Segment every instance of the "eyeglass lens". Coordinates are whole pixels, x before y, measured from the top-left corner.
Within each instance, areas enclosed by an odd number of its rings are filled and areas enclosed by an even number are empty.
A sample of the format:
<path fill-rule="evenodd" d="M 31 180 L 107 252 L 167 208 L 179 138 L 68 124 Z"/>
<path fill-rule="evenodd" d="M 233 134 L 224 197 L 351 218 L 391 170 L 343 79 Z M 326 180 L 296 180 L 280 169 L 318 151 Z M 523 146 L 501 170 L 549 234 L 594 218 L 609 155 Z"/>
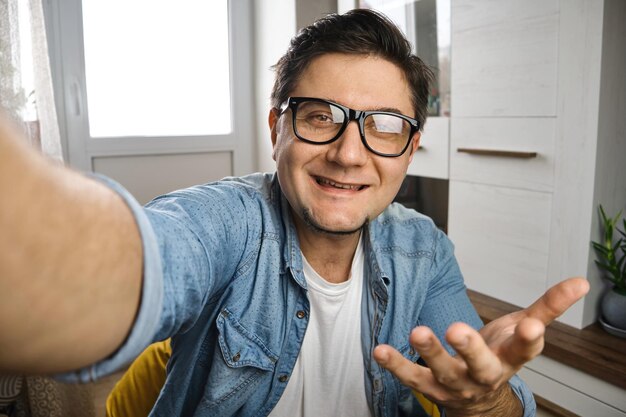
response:
<path fill-rule="evenodd" d="M 315 142 L 325 142 L 334 139 L 347 121 L 347 116 L 342 109 L 330 103 L 315 101 L 303 101 L 298 104 L 295 117 L 295 122 L 296 133 L 304 139 Z M 385 154 L 396 154 L 402 152 L 408 142 L 411 130 L 411 124 L 402 118 L 391 114 L 375 113 L 367 116 L 363 122 L 363 133 L 368 146 L 377 152 Z"/>

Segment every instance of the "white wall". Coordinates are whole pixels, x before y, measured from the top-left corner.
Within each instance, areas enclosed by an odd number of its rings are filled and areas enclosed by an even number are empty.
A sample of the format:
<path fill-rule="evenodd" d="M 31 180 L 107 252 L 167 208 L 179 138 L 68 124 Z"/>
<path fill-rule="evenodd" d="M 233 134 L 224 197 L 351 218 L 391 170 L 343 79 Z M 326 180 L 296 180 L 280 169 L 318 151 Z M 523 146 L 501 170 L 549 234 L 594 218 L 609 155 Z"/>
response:
<path fill-rule="evenodd" d="M 590 240 L 599 241 L 602 233 L 597 211 L 598 206 L 602 204 L 608 215 L 613 216 L 621 210 L 626 216 L 626 49 L 626 2 L 622 0 L 605 0 L 604 5 L 600 83 L 600 94 L 596 157 L 596 172 L 594 188 L 593 211 Z M 588 276 L 597 291 L 609 285 L 602 285 L 600 272 L 593 262 L 597 255 L 591 248 Z M 593 297 L 586 297 L 584 323 L 589 323 L 595 320 L 595 303 L 597 299 Z"/>
<path fill-rule="evenodd" d="M 254 3 L 255 35 L 255 54 L 254 58 L 256 86 L 255 90 L 257 147 L 256 161 L 258 170 L 263 172 L 274 171 L 275 164 L 271 157 L 272 148 L 268 125 L 268 115 L 270 108 L 270 95 L 274 80 L 274 72 L 270 69 L 286 51 L 292 38 L 299 29 L 312 23 L 319 18 L 329 13 L 337 12 L 337 0 L 259 0 Z"/>
<path fill-rule="evenodd" d="M 316 20 L 328 14 L 337 12 L 337 0 L 296 0 L 296 26 L 298 30 L 313 23 Z"/>
<path fill-rule="evenodd" d="M 254 4 L 254 63 L 256 84 L 255 89 L 255 94 L 257 150 L 256 161 L 258 170 L 263 172 L 276 170 L 271 155 L 272 150 L 268 124 L 268 116 L 270 108 L 270 95 L 274 79 L 274 74 L 271 68 L 287 49 L 290 39 L 296 34 L 296 9 L 295 0 L 256 0 Z"/>

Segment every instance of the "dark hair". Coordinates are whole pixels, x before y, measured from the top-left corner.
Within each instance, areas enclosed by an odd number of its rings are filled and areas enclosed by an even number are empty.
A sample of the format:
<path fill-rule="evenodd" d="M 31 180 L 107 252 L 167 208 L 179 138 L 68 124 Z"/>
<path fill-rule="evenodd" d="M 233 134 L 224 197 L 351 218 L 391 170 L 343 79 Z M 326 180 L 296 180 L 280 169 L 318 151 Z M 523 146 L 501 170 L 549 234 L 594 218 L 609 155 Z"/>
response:
<path fill-rule="evenodd" d="M 379 56 L 397 65 L 404 73 L 412 94 L 411 100 L 415 111 L 415 117 L 423 128 L 427 113 L 428 97 L 430 86 L 434 78 L 433 73 L 421 59 L 411 53 L 411 45 L 396 25 L 380 12 L 364 9 L 355 9 L 341 15 L 331 14 L 318 20 L 311 25 L 302 29 L 291 41 L 289 49 L 274 66 L 276 77 L 271 96 L 272 107 L 278 108 L 286 101 L 301 76 L 312 60 L 321 55 L 329 53 L 363 54 Z"/>

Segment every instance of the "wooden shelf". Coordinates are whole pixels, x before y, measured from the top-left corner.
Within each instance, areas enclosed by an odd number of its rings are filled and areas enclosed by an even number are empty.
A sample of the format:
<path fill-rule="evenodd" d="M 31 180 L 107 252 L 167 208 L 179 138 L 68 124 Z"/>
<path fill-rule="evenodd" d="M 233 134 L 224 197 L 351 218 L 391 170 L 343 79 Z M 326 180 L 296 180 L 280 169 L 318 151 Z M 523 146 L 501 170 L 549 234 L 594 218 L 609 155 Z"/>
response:
<path fill-rule="evenodd" d="M 553 323 L 546 329 L 545 346 L 542 355 L 624 389 L 626 388 L 626 339 L 622 339 L 605 332 L 597 323 L 580 330 L 561 323 Z M 507 303 L 468 289 L 468 294 L 478 313 L 485 323 L 512 312 L 520 310 L 520 307 Z"/>

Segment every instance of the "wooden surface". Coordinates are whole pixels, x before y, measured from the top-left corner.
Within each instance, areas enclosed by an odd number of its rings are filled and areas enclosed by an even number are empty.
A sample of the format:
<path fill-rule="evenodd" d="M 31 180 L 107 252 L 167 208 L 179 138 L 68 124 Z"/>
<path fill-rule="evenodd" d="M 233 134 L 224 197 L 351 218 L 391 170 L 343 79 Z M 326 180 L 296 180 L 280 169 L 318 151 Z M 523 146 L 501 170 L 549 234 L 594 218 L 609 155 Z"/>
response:
<path fill-rule="evenodd" d="M 526 159 L 535 158 L 538 156 L 538 152 L 518 151 L 492 149 L 470 148 L 457 148 L 457 152 L 461 153 L 465 153 L 473 155 L 486 156 L 490 156 L 508 158 L 513 158 Z"/>
<path fill-rule="evenodd" d="M 561 363 L 581 371 L 626 390 L 626 339 L 619 338 L 606 332 L 596 323 L 581 330 L 559 323 L 553 323 L 546 330 L 546 340 L 543 355 Z M 468 290 L 469 296 L 481 318 L 486 323 L 505 314 L 519 310 L 520 308 L 474 291 Z"/>

